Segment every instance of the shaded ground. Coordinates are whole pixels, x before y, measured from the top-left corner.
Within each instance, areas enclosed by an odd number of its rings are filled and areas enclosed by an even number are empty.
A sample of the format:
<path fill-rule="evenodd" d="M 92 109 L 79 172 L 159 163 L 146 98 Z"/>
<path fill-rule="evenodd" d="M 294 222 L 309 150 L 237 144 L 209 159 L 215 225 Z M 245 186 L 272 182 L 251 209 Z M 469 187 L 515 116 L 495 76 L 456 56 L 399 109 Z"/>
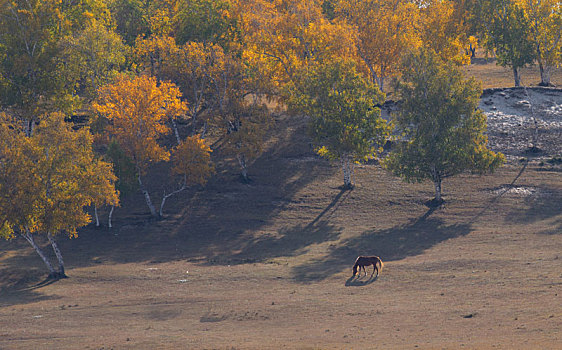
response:
<path fill-rule="evenodd" d="M 115 214 L 115 229 L 89 227 L 80 231 L 78 239 L 60 241 L 70 278 L 53 283 L 41 283 L 46 275 L 42 262 L 22 240 L 0 243 L 0 349 L 304 349 L 443 348 L 558 349 L 562 339 L 562 264 L 562 191 L 561 166 L 532 157 L 527 163 L 519 163 L 519 153 L 494 175 L 456 177 L 444 183 L 445 207 L 431 210 L 423 204 L 432 196 L 432 184 L 406 184 L 384 172 L 377 164 L 358 167 L 354 191 L 341 191 L 342 177 L 337 167 L 314 157 L 303 134 L 305 122 L 279 118 L 279 131 L 268 143 L 268 150 L 251 168 L 252 183 L 241 184 L 228 159 L 218 165 L 218 174 L 206 187 L 169 200 L 166 219 L 155 222 L 149 220 L 140 196 L 131 196 Z M 357 255 L 380 255 L 385 265 L 379 278 L 351 279 L 351 266 Z M 491 123 L 490 139 L 500 146 L 502 135 Z M 544 152 L 560 147 L 560 139 L 549 139 Z"/>

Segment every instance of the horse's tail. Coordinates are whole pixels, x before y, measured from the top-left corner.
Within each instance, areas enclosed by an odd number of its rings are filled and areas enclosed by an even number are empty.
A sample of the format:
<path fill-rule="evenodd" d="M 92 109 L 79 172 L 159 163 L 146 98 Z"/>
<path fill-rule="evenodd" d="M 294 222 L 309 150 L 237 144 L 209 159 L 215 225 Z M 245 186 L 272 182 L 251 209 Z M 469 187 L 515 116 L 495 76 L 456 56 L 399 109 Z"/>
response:
<path fill-rule="evenodd" d="M 380 257 L 377 257 L 378 261 L 380 265 L 380 270 L 378 271 L 382 272 L 382 271 L 384 264 L 382 260 L 381 261 Z"/>

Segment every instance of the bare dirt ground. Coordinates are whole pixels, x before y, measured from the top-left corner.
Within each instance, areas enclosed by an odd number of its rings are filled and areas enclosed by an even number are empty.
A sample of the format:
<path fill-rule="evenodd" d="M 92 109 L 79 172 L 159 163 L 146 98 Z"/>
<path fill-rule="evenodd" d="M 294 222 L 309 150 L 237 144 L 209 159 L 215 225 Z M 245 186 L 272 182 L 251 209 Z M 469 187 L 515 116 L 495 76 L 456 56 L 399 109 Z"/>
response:
<path fill-rule="evenodd" d="M 430 209 L 424 203 L 433 196 L 431 183 L 407 184 L 385 172 L 377 164 L 363 165 L 356 170 L 356 189 L 341 192 L 342 177 L 337 167 L 314 156 L 304 135 L 304 121 L 278 117 L 279 132 L 270 140 L 267 151 L 251 168 L 252 183 L 242 184 L 227 160 L 219 162 L 217 175 L 206 187 L 170 200 L 165 220 L 150 222 L 140 196 L 129 197 L 115 213 L 115 229 L 86 227 L 75 240 L 60 239 L 70 278 L 52 283 L 41 283 L 47 274 L 38 256 L 20 240 L 0 244 L 0 349 L 436 349 L 559 349 L 562 342 L 562 167 L 555 159 L 560 156 L 561 138 L 547 135 L 560 135 L 560 113 L 556 106 L 544 103 L 554 109 L 553 124 L 541 124 L 540 153 L 527 153 L 529 124 L 527 117 L 516 122 L 506 115 L 524 115 L 525 98 L 510 91 L 495 91 L 481 102 L 490 119 L 490 143 L 495 150 L 506 151 L 509 163 L 493 175 L 456 177 L 444 182 L 445 207 Z M 359 254 L 380 255 L 386 265 L 378 278 L 351 279 L 351 265 Z M 558 107 L 560 99 L 548 97 Z"/>

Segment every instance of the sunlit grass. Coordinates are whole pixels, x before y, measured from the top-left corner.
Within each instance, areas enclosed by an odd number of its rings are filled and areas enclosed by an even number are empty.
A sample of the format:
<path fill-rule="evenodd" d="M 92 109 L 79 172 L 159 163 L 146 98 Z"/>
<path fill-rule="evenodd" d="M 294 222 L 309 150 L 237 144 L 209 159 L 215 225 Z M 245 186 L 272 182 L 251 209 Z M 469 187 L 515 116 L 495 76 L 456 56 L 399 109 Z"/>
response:
<path fill-rule="evenodd" d="M 463 71 L 469 76 L 474 77 L 482 82 L 482 89 L 490 88 L 509 87 L 514 87 L 514 80 L 511 68 L 497 65 L 495 59 L 485 59 L 480 56 L 475 59 L 471 65 L 463 67 Z M 521 84 L 527 86 L 537 86 L 540 81 L 540 74 L 538 65 L 527 67 L 521 69 Z M 556 69 L 551 78 L 551 83 L 557 86 L 562 86 L 562 69 Z"/>

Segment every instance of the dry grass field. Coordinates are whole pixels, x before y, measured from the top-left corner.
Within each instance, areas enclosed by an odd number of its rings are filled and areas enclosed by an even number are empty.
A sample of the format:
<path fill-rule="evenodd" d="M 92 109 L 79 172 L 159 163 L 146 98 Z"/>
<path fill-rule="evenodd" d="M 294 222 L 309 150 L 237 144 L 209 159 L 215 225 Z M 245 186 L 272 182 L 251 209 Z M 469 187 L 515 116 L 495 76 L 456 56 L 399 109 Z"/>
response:
<path fill-rule="evenodd" d="M 408 184 L 388 174 L 376 164 L 361 165 L 356 171 L 356 187 L 351 191 L 340 190 L 343 179 L 337 166 L 314 156 L 304 135 L 305 121 L 278 116 L 276 131 L 269 140 L 267 150 L 250 168 L 251 184 L 240 183 L 232 160 L 222 158 L 217 150 L 217 174 L 204 189 L 195 189 L 169 201 L 165 220 L 150 221 L 140 195 L 129 196 L 115 213 L 115 229 L 84 227 L 75 240 L 60 239 L 70 278 L 51 283 L 43 280 L 46 274 L 40 258 L 21 240 L 0 243 L 0 349 L 560 349 L 562 334 L 562 165 L 548 161 L 559 155 L 544 155 L 538 159 L 517 155 L 492 176 L 463 175 L 444 181 L 445 206 L 433 210 L 424 205 L 432 195 L 432 183 Z M 351 265 L 359 255 L 379 255 L 386 264 L 378 278 L 351 278 Z M 489 76 L 479 67 L 472 72 Z M 491 73 L 497 67 L 487 65 Z"/>
<path fill-rule="evenodd" d="M 478 53 L 477 58 L 473 59 L 473 63 L 471 65 L 464 67 L 464 71 L 468 76 L 472 76 L 481 81 L 483 89 L 491 88 L 510 87 L 514 87 L 513 71 L 508 67 L 503 67 L 495 64 L 495 59 L 483 57 L 481 53 Z M 537 65 L 525 67 L 520 70 L 521 78 L 521 84 L 527 86 L 537 86 L 540 81 L 540 73 Z M 551 83 L 556 86 L 562 86 L 562 69 L 556 68 L 551 78 Z"/>

